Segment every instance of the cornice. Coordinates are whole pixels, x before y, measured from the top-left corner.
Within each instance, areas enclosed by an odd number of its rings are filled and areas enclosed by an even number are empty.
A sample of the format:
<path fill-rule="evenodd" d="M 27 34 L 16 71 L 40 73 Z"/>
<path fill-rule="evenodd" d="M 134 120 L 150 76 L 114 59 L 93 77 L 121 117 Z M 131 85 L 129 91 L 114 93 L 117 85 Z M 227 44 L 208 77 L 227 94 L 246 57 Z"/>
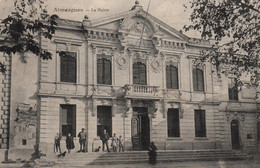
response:
<path fill-rule="evenodd" d="M 55 43 L 59 43 L 66 44 L 68 43 L 74 45 L 81 46 L 83 44 L 83 40 L 81 39 L 75 39 L 69 38 L 59 37 L 55 37 L 53 38 Z"/>

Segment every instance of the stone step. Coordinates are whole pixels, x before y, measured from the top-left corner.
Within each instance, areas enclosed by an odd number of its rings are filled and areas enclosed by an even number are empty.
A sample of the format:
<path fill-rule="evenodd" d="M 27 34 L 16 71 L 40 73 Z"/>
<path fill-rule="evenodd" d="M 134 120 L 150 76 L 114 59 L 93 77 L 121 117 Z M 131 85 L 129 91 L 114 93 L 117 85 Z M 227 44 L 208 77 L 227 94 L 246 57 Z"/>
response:
<path fill-rule="evenodd" d="M 136 157 L 140 157 L 147 156 L 147 152 L 145 153 L 134 154 L 126 153 L 128 154 L 118 153 L 106 153 L 97 155 L 87 154 L 78 154 L 70 155 L 72 154 L 68 154 L 65 156 L 69 158 L 67 159 L 84 158 L 109 158 L 114 157 L 119 158 Z M 211 156 L 220 155 L 233 155 L 237 154 L 233 152 L 232 153 L 224 152 L 213 153 L 209 152 L 191 153 L 166 153 L 160 152 L 156 154 L 159 156 L 169 156 L 174 157 L 185 156 L 202 155 L 207 155 Z"/>
<path fill-rule="evenodd" d="M 159 159 L 164 159 L 181 158 L 190 158 L 207 157 L 245 157 L 245 155 L 238 154 L 230 155 L 223 154 L 219 155 L 211 155 L 202 154 L 198 155 L 186 155 L 172 156 L 162 156 L 160 155 L 156 157 Z M 143 155 L 145 156 L 137 156 L 121 157 L 105 157 L 91 158 L 85 157 L 87 158 L 82 158 L 83 162 L 85 161 L 94 160 L 124 160 L 128 160 L 143 159 L 147 159 L 148 157 L 148 155 Z M 73 161 L 76 159 L 72 158 L 69 158 L 64 161 L 67 162 Z"/>
<path fill-rule="evenodd" d="M 119 156 L 113 155 L 115 156 L 105 155 L 96 157 L 87 155 L 85 156 L 75 157 L 77 156 L 71 157 L 66 157 L 66 160 L 71 160 L 84 159 L 82 160 L 89 159 L 109 159 L 113 158 L 116 159 L 120 159 L 137 158 L 144 158 L 148 157 L 148 154 L 143 154 L 145 155 L 122 155 L 124 156 L 117 155 Z M 173 158 L 184 157 L 192 157 L 209 156 L 245 156 L 241 154 L 229 154 L 225 153 L 213 154 L 206 154 L 200 153 L 202 154 L 195 154 L 197 155 L 191 154 L 185 154 L 187 155 L 181 154 L 175 154 L 165 155 L 158 154 L 157 156 L 158 158 L 169 157 Z"/>
<path fill-rule="evenodd" d="M 92 165 L 118 164 L 139 163 L 148 162 L 148 156 L 147 151 L 142 151 L 136 152 L 111 153 L 104 153 L 106 152 L 98 153 L 82 153 L 68 154 L 63 158 L 59 159 L 60 164 L 65 166 L 69 165 L 73 166 L 74 165 L 85 166 L 89 164 Z M 240 160 L 251 159 L 248 156 L 239 152 L 223 150 L 214 151 L 210 151 L 204 150 L 206 151 L 182 151 L 178 152 L 174 151 L 157 151 L 157 161 L 160 162 L 186 161 L 191 161 L 198 160 L 203 161 L 203 160 L 207 161 L 216 160 Z"/>
<path fill-rule="evenodd" d="M 75 165 L 79 166 L 94 165 L 107 165 L 122 164 L 126 164 L 143 163 L 148 162 L 148 158 L 144 159 L 128 160 L 106 160 L 100 161 L 100 160 L 92 162 L 72 162 L 64 163 L 64 166 L 68 167 L 72 167 Z M 206 161 L 227 160 L 234 160 L 232 161 L 239 160 L 244 160 L 249 158 L 239 157 L 210 157 L 204 156 L 206 157 L 187 158 L 174 158 L 170 159 L 166 158 L 161 159 L 157 158 L 157 161 L 158 163 L 163 162 L 163 163 L 170 162 L 176 162 L 193 161 Z"/>

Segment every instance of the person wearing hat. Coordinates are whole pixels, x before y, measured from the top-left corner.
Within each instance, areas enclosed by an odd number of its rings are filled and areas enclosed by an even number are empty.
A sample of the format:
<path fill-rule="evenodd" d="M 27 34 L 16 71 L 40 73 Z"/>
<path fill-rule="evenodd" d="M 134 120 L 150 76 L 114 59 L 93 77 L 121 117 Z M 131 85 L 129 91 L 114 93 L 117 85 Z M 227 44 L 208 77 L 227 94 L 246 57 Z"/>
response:
<path fill-rule="evenodd" d="M 86 152 L 86 145 L 87 135 L 84 128 L 83 127 L 81 133 L 80 131 L 78 135 L 79 139 L 80 147 L 80 151 L 79 152 L 83 151 L 81 152 Z"/>

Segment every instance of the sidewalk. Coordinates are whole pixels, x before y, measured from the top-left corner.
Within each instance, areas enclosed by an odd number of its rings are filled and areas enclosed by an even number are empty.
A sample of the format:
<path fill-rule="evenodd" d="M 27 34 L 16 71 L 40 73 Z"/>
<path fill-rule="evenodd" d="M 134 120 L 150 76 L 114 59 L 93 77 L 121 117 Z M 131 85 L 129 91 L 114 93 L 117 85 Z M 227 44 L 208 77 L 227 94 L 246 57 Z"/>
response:
<path fill-rule="evenodd" d="M 149 167 L 156 168 L 260 168 L 260 154 L 256 154 L 258 155 L 254 155 L 254 159 L 249 161 L 245 160 L 241 161 L 207 161 L 179 162 L 163 163 L 159 163 L 155 165 L 151 165 L 147 163 L 122 165 L 118 164 L 119 165 L 86 165 L 83 167 L 90 168 L 151 168 Z M 25 167 L 24 164 L 6 164 L 0 163 L 0 167 L 3 168 L 10 168 Z M 55 165 L 54 168 L 61 168 L 61 166 L 59 165 Z M 77 164 L 73 167 L 77 168 Z"/>

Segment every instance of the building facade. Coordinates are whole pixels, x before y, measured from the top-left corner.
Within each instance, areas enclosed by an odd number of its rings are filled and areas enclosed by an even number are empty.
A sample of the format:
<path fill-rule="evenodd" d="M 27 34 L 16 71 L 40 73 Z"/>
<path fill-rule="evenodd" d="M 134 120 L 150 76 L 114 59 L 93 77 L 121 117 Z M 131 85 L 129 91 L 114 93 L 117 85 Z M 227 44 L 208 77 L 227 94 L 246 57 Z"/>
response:
<path fill-rule="evenodd" d="M 74 141 L 78 151 L 78 133 L 85 127 L 88 137 L 87 146 L 88 152 L 92 152 L 102 144 L 99 137 L 105 128 L 111 137 L 114 133 L 123 137 L 126 150 L 146 150 L 149 142 L 154 142 L 158 149 L 163 150 L 231 149 L 237 149 L 255 153 L 260 145 L 260 98 L 256 88 L 241 87 L 239 92 L 234 79 L 218 78 L 214 72 L 211 64 L 207 63 L 203 65 L 195 66 L 192 61 L 199 56 L 201 50 L 206 50 L 212 48 L 210 42 L 205 40 L 190 38 L 147 13 L 146 13 L 137 2 L 130 11 L 92 21 L 86 16 L 82 22 L 63 19 L 58 19 L 59 26 L 52 40 L 41 39 L 42 47 L 52 52 L 53 56 L 52 60 L 45 61 L 27 53 L 19 57 L 3 56 L 9 64 L 7 74 L 0 76 L 2 81 L 0 135 L 2 153 L 8 148 L 8 158 L 28 157 L 36 150 L 44 154 L 53 154 L 53 144 L 56 133 L 62 133 L 61 147 L 65 150 L 65 137 L 69 132 L 75 137 Z"/>

